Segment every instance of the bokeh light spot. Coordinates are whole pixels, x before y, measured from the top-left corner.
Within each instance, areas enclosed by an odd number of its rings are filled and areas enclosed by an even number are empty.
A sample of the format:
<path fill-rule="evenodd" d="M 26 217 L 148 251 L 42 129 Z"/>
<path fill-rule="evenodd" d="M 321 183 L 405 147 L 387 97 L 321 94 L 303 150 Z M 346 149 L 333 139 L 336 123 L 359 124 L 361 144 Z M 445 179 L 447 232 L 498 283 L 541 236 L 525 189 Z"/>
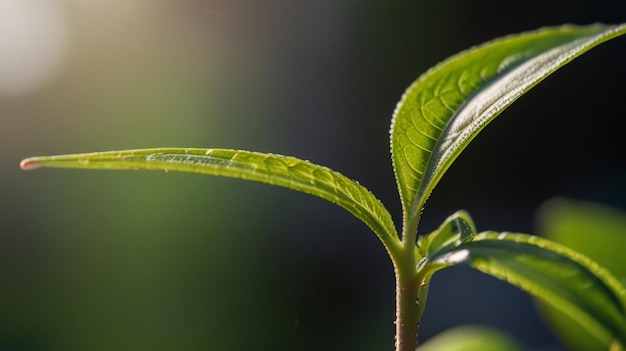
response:
<path fill-rule="evenodd" d="M 60 67 L 68 47 L 68 30 L 66 21 L 63 11 L 57 2 L 53 0 L 1 0 L 0 5 L 0 95 L 19 95 L 31 92 L 37 89 L 47 82 Z"/>

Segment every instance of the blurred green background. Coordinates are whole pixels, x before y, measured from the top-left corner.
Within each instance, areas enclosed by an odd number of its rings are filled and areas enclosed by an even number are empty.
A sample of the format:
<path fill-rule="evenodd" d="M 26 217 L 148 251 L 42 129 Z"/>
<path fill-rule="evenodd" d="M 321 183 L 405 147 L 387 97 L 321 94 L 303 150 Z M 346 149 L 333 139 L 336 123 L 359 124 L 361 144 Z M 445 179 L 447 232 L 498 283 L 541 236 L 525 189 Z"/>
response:
<path fill-rule="evenodd" d="M 344 210 L 313 197 L 242 181 L 168 173 L 49 170 L 20 172 L 18 162 L 26 156 L 165 146 L 239 148 L 292 155 L 331 167 L 369 187 L 400 221 L 400 208 L 387 147 L 391 112 L 404 89 L 423 71 L 454 53 L 499 36 L 549 25 L 626 22 L 626 2 L 614 0 L 572 1 L 378 1 L 196 0 L 158 1 L 0 0 L 0 350 L 392 350 L 394 327 L 394 283 L 392 267 L 376 237 Z M 469 210 L 480 229 L 533 232 L 533 214 L 542 202 L 554 196 L 567 196 L 626 208 L 625 120 L 623 107 L 626 53 L 625 37 L 600 46 L 555 74 L 515 104 L 477 138 L 437 187 L 427 206 L 421 230 L 427 233 L 458 208 Z M 532 350 L 559 350 L 563 348 L 541 322 L 532 299 L 517 289 L 461 266 L 435 275 L 420 336 L 423 341 L 454 325 L 479 324 L 501 328 Z"/>

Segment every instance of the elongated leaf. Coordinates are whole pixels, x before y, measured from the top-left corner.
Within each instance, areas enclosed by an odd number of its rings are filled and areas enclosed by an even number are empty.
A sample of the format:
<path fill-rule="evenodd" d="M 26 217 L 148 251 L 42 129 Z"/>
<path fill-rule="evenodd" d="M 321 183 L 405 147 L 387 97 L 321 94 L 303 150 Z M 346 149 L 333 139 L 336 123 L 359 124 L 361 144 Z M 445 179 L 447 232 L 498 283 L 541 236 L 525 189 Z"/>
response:
<path fill-rule="evenodd" d="M 542 205 L 538 213 L 538 233 L 548 239 L 567 246 L 589 257 L 600 264 L 625 283 L 626 279 L 626 262 L 624 258 L 624 248 L 626 248 L 626 213 L 615 208 L 595 203 L 560 198 L 553 199 Z M 593 350 L 602 348 L 595 339 L 591 337 L 585 328 L 580 326 L 559 311 L 542 303 L 541 312 L 549 324 L 571 350 Z"/>
<path fill-rule="evenodd" d="M 537 233 L 541 236 L 571 248 L 589 257 L 603 266 L 622 279 L 626 280 L 626 260 L 624 260 L 624 250 L 626 246 L 626 212 L 609 206 L 591 202 L 562 198 L 550 200 L 541 206 L 537 213 L 538 220 Z"/>
<path fill-rule="evenodd" d="M 167 149 L 163 148 L 119 151 L 29 158 L 21 162 L 22 169 L 32 169 L 40 167 L 57 167 L 103 169 L 127 169 L 177 171 L 245 179 L 288 188 L 323 198 L 344 208 L 368 225 L 379 237 L 388 250 L 396 250 L 398 243 L 398 236 L 390 214 L 380 201 L 364 187 L 342 175 L 325 167 L 292 157 L 235 150 L 219 149 Z"/>
<path fill-rule="evenodd" d="M 613 275 L 585 256 L 559 244 L 531 235 L 507 233 L 484 232 L 476 235 L 472 241 L 464 243 L 456 247 L 438 252 L 429 258 L 430 264 L 436 267 L 452 265 L 465 262 L 479 270 L 517 286 L 558 309 L 575 320 L 607 347 L 616 340 L 626 346 L 626 290 Z"/>
<path fill-rule="evenodd" d="M 410 86 L 399 103 L 394 114 L 391 131 L 391 141 L 394 168 L 401 197 L 405 221 L 416 221 L 427 198 L 444 173 L 459 154 L 484 127 L 520 96 L 553 72 L 596 45 L 626 33 L 626 25 L 612 26 L 594 25 L 585 27 L 566 26 L 555 28 L 547 28 L 536 31 L 495 40 L 452 57 L 421 76 Z"/>

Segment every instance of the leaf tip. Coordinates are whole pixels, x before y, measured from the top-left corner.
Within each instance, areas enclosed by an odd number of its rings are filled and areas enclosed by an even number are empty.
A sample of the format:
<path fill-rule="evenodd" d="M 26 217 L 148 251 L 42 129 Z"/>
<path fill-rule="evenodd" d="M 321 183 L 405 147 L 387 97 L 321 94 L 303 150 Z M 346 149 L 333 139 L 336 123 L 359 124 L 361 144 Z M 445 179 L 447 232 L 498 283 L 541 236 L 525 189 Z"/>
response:
<path fill-rule="evenodd" d="M 34 158 L 29 158 L 22 160 L 20 163 L 20 168 L 23 170 L 32 170 L 41 167 L 41 163 L 36 160 L 38 159 Z"/>

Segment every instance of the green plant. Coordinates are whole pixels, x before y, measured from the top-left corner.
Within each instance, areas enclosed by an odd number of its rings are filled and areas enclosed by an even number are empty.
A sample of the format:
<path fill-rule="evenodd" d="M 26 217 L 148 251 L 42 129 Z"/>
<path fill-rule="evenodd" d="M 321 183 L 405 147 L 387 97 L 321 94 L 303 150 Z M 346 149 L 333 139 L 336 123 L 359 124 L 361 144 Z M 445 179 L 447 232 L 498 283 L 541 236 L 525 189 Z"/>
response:
<path fill-rule="evenodd" d="M 616 209 L 603 205 L 560 198 L 550 200 L 541 206 L 538 212 L 538 225 L 537 232 L 551 240 L 567 246 L 589 257 L 620 278 L 624 284 L 626 275 L 626 262 L 623 258 L 623 249 L 626 244 L 626 236 L 623 235 L 626 230 L 626 214 Z M 602 349 L 602 344 L 590 336 L 589 332 L 559 311 L 545 304 L 541 304 L 540 309 L 545 318 L 565 343 L 573 349 L 580 350 L 589 350 Z"/>
<path fill-rule="evenodd" d="M 470 215 L 462 210 L 452 215 L 434 232 L 418 237 L 417 228 L 426 200 L 450 165 L 480 131 L 514 101 L 550 74 L 596 45 L 626 33 L 626 25 L 611 26 L 593 25 L 584 27 L 568 26 L 549 28 L 496 40 L 454 56 L 428 71 L 410 86 L 396 108 L 391 126 L 391 147 L 393 164 L 402 205 L 403 218 L 401 236 L 397 230 L 391 215 L 378 199 L 360 184 L 330 169 L 291 157 L 236 150 L 216 149 L 146 149 L 30 158 L 22 161 L 21 168 L 62 167 L 104 169 L 133 169 L 179 171 L 245 179 L 284 187 L 314 195 L 341 206 L 365 223 L 381 240 L 393 263 L 396 279 L 396 351 L 414 350 L 417 345 L 418 326 L 425 307 L 430 279 L 439 270 L 463 262 L 479 270 L 514 284 L 574 319 L 604 346 L 622 350 L 626 342 L 626 290 L 617 278 L 589 258 L 563 245 L 532 235 L 515 233 L 477 232 Z"/>

